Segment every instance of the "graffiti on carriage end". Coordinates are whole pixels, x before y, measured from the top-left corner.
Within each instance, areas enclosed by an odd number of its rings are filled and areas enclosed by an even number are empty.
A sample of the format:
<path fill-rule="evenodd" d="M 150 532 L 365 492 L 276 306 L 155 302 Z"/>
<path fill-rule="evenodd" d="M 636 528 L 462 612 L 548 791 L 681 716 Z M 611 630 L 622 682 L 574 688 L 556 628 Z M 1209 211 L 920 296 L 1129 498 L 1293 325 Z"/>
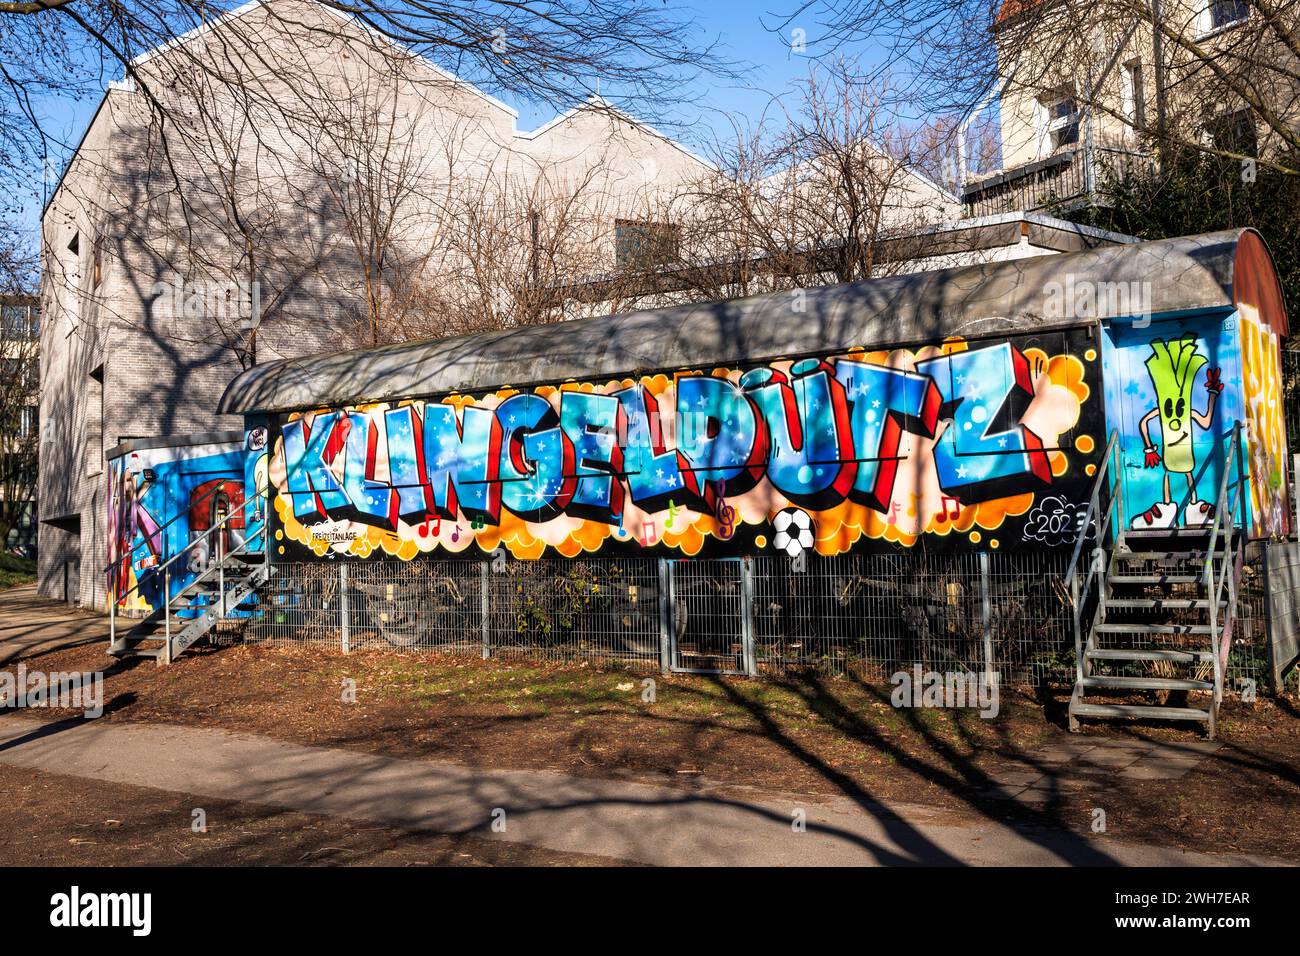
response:
<path fill-rule="evenodd" d="M 485 396 L 379 403 L 281 416 L 270 465 L 280 554 L 296 546 L 307 556 L 399 557 L 504 547 L 516 558 L 538 558 L 549 548 L 568 558 L 610 547 L 663 547 L 683 554 L 810 550 L 833 556 L 876 538 L 909 547 L 926 534 L 978 545 L 991 531 L 1016 544 L 1026 515 L 1048 490 L 1061 502 L 1082 497 L 1101 426 L 1094 350 L 1069 350 L 1066 335 L 1055 335 L 1052 354 L 1034 342 L 967 343 L 776 362 L 754 368 L 653 375 L 598 384 L 572 382 L 524 392 L 506 388 Z"/>
<path fill-rule="evenodd" d="M 241 451 L 236 444 L 212 444 L 147 448 L 110 460 L 107 470 L 107 593 L 120 611 L 147 611 L 159 606 L 169 581 L 173 597 L 212 561 L 214 548 L 221 547 L 227 552 L 241 548 L 250 534 L 244 506 L 245 477 Z M 186 558 L 163 573 L 170 559 L 189 548 Z"/>

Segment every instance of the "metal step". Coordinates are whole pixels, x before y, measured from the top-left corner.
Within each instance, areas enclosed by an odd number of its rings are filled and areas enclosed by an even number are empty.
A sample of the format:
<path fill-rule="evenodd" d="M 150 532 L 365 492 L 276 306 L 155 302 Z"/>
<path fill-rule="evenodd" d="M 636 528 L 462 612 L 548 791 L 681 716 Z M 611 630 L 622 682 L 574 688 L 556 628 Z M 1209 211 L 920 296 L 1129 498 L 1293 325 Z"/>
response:
<path fill-rule="evenodd" d="M 201 616 L 191 622 L 178 633 L 173 636 L 173 658 L 182 653 L 214 628 L 223 616 L 219 612 L 219 606 L 214 603 L 202 608 Z M 243 579 L 237 587 L 227 589 L 225 608 L 228 613 L 253 596 L 254 591 L 270 576 L 270 571 L 263 566 Z"/>
<path fill-rule="evenodd" d="M 1180 690 L 1213 691 L 1213 682 L 1186 678 L 1132 677 L 1125 676 L 1092 675 L 1082 678 L 1082 686 L 1086 688 L 1096 688 L 1126 690 Z"/>
<path fill-rule="evenodd" d="M 1088 648 L 1085 652 L 1085 657 L 1092 660 L 1137 661 L 1165 661 L 1183 663 L 1211 662 L 1215 656 L 1213 651 L 1189 651 L 1157 648 L 1141 649 L 1122 649 Z"/>
<path fill-rule="evenodd" d="M 1075 717 L 1096 717 L 1100 718 L 1113 717 L 1164 720 L 1185 720 L 1208 722 L 1211 718 L 1210 711 L 1194 708 L 1172 707 L 1153 705 L 1107 704 L 1072 702 L 1069 709 L 1071 715 Z"/>
<path fill-rule="evenodd" d="M 1093 633 L 1134 635 L 1145 634 L 1176 635 L 1207 635 L 1211 633 L 1209 624 L 1169 624 L 1123 623 L 1105 622 L 1094 625 Z"/>
<path fill-rule="evenodd" d="M 1111 574 L 1106 577 L 1110 584 L 1135 585 L 1178 584 L 1199 584 L 1205 580 L 1201 575 L 1165 574 Z"/>
<path fill-rule="evenodd" d="M 233 583 L 249 581 L 256 575 L 244 567 L 237 568 L 227 568 L 227 572 L 224 577 L 228 587 Z M 221 576 L 215 573 L 216 572 L 206 573 L 203 577 L 197 578 L 186 587 L 187 591 L 198 587 L 215 589 L 219 587 Z"/>
<path fill-rule="evenodd" d="M 139 624 L 127 631 L 118 635 L 118 640 L 148 640 L 152 639 L 161 640 L 166 629 L 166 622 L 160 619 L 146 621 Z M 171 625 L 173 630 L 186 625 L 191 619 L 181 618 L 175 616 L 171 617 Z"/>
<path fill-rule="evenodd" d="M 137 644 L 126 646 L 110 646 L 108 652 L 109 656 L 119 659 L 133 657 L 138 657 L 155 659 L 162 658 L 166 651 L 165 643 L 155 646 L 145 647 Z"/>
<path fill-rule="evenodd" d="M 274 575 L 274 570 L 263 563 L 253 566 L 227 559 L 223 581 L 220 566 L 211 566 L 170 600 L 171 656 L 173 660 L 209 632 L 232 611 L 251 598 L 257 590 Z M 158 608 L 111 644 L 108 653 L 115 657 L 147 657 L 161 660 L 167 656 L 167 607 Z M 142 647 L 142 641 L 158 642 L 158 646 Z M 222 583 L 226 586 L 224 608 L 222 604 Z"/>
<path fill-rule="evenodd" d="M 1210 607 L 1212 602 L 1207 599 L 1179 598 L 1108 598 L 1104 603 L 1107 609 L 1185 610 L 1206 609 Z M 1216 603 L 1218 607 L 1226 607 L 1227 601 L 1222 599 Z"/>

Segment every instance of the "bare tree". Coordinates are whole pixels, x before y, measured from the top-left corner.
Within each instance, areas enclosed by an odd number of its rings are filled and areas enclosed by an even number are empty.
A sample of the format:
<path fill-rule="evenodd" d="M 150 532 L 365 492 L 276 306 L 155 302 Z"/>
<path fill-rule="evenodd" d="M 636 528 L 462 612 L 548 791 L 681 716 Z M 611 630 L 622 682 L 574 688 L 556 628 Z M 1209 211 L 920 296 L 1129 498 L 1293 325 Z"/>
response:
<path fill-rule="evenodd" d="M 620 217 L 643 220 L 659 207 L 651 190 L 628 189 L 598 150 L 577 168 L 512 166 L 491 177 L 461 177 L 449 185 L 434 230 L 435 237 L 418 280 L 410 284 L 402 315 L 392 314 L 390 337 L 403 339 L 544 324 L 572 317 L 572 288 L 576 281 L 599 280 L 603 310 L 617 311 L 652 288 L 643 269 L 618 269 L 616 246 Z"/>
<path fill-rule="evenodd" d="M 37 257 L 29 251 L 22 230 L 6 216 L 0 216 L 0 295 L 16 295 L 30 292 L 36 287 L 37 265 Z"/>
<path fill-rule="evenodd" d="M 11 548 L 13 535 L 21 522 L 32 521 L 37 477 L 38 430 L 37 397 L 39 385 L 38 321 L 35 300 L 28 289 L 26 295 L 0 293 L 0 404 L 0 548 Z M 20 263 L 16 271 L 12 269 L 13 261 L 0 256 L 0 284 L 14 290 L 22 288 L 28 280 L 29 270 Z"/>
<path fill-rule="evenodd" d="M 428 287 L 434 264 L 464 273 L 449 244 L 474 217 L 500 215 L 467 209 L 470 195 L 489 202 L 514 130 L 500 127 L 505 108 L 484 106 L 483 93 L 438 66 L 438 61 L 500 86 L 510 78 L 514 95 L 545 96 L 562 105 L 602 78 L 654 113 L 673 100 L 682 87 L 666 80 L 700 68 L 725 69 L 707 45 L 682 44 L 691 24 L 676 11 L 649 2 L 613 7 L 598 3 L 448 5 L 443 29 L 459 37 L 477 16 L 479 46 L 435 43 L 438 18 L 426 4 L 405 20 L 391 10 L 298 0 L 273 0 L 191 40 L 130 62 L 127 85 L 110 93 L 118 145 L 113 156 L 78 155 L 81 163 L 100 163 L 103 186 L 77 198 L 96 231 L 108 236 L 103 254 L 118 260 L 129 277 L 162 277 L 161 287 L 256 290 L 258 315 L 228 309 L 204 314 L 207 322 L 172 322 L 155 286 L 137 290 L 152 308 L 117 310 L 110 319 L 143 326 L 156 340 L 218 347 L 243 365 L 296 352 L 296 331 L 323 322 L 346 329 L 351 343 L 378 343 L 396 335 Z M 532 200 L 516 176 L 496 200 L 522 201 L 530 217 L 513 239 L 544 230 L 558 201 L 555 191 Z M 116 303 L 98 302 L 80 274 L 62 275 L 58 256 L 47 256 L 51 283 L 64 286 L 87 313 L 113 311 Z M 519 272 L 492 269 L 517 287 L 508 321 L 536 321 L 550 306 L 526 302 L 520 281 L 536 273 L 545 250 Z M 548 241 L 540 232 L 524 247 L 542 249 Z M 571 43 L 564 38 L 586 27 L 595 32 Z M 524 51 L 511 46 L 524 32 L 529 37 Z M 587 200 L 596 190 L 571 184 Z M 568 234 L 576 207 L 559 231 Z"/>
<path fill-rule="evenodd" d="M 883 275 L 889 268 L 878 255 L 880 242 L 910 234 L 941 217 L 945 207 L 919 169 L 930 147 L 921 137 L 898 126 L 885 106 L 889 88 L 859 84 L 857 61 L 841 60 L 812 72 L 804 84 L 801 107 L 778 138 L 775 158 L 784 169 L 766 181 L 775 187 L 777 216 L 793 225 L 794 248 L 812 256 L 811 265 L 843 282 Z"/>
<path fill-rule="evenodd" d="M 289 29 L 318 40 L 343 31 L 346 18 L 362 24 L 378 39 L 403 46 L 467 80 L 519 97 L 562 105 L 578 103 L 603 83 L 643 113 L 660 111 L 683 95 L 684 80 L 704 69 L 728 75 L 736 68 L 723 59 L 689 14 L 660 0 L 523 0 L 488 0 L 474 4 L 433 0 L 314 0 L 314 4 L 337 14 L 333 27 L 301 13 L 306 4 L 273 3 L 266 6 Z M 166 82 L 146 68 L 151 51 L 170 46 L 170 54 L 193 58 L 197 67 L 218 73 L 222 83 L 235 84 L 246 78 L 242 64 L 223 64 L 172 43 L 190 30 L 220 20 L 225 10 L 205 0 L 0 0 L 0 170 L 22 170 L 67 146 L 44 117 L 40 102 L 46 97 L 91 97 L 99 94 L 104 74 L 121 70 L 164 115 L 169 115 Z"/>
<path fill-rule="evenodd" d="M 641 279 L 641 288 L 681 300 L 724 298 L 812 285 L 865 279 L 894 273 L 924 254 L 923 228 L 953 216 L 957 210 L 955 201 L 923 173 L 940 146 L 927 127 L 904 128 L 892 121 L 881 91 L 858 83 L 856 62 L 844 59 L 813 69 L 791 109 L 779 108 L 750 126 L 735 126 L 731 141 L 714 144 L 716 169 L 659 203 L 660 212 L 650 218 L 681 224 L 673 256 Z"/>

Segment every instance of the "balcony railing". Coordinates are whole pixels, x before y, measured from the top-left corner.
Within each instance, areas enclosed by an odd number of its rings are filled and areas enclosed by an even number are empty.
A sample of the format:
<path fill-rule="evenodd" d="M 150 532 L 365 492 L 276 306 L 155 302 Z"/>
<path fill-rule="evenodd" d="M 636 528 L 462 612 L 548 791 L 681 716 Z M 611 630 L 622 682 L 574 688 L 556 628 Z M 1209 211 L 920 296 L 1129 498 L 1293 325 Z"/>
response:
<path fill-rule="evenodd" d="M 1072 150 L 1062 151 L 1036 161 L 973 180 L 963 188 L 963 198 L 967 216 L 974 217 L 1018 211 L 1032 211 L 1050 207 L 1082 205 L 1093 200 L 1097 190 L 1108 182 L 1149 168 L 1152 159 L 1145 153 L 1113 147 L 1080 147 Z"/>

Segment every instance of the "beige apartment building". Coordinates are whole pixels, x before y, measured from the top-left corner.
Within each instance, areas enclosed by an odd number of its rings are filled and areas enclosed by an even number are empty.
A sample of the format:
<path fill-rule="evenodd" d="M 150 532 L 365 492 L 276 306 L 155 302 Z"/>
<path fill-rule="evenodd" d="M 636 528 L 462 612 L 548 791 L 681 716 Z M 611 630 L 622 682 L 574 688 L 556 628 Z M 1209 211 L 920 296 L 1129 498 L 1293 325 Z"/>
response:
<path fill-rule="evenodd" d="M 1293 10 L 1277 14 L 1291 21 L 1265 25 L 1258 8 L 1242 0 L 1042 0 L 1003 0 L 992 31 L 997 46 L 1000 82 L 984 108 L 995 111 L 1001 154 L 1000 168 L 975 171 L 967 176 L 963 195 L 969 215 L 1088 202 L 1107 177 L 1150 166 L 1154 139 L 1176 144 L 1196 145 L 1235 156 L 1254 157 L 1282 147 L 1275 126 L 1300 126 L 1300 61 L 1282 37 L 1300 35 Z M 1248 105 L 1242 94 L 1253 94 L 1273 116 L 1274 126 L 1258 121 L 1259 108 Z M 1152 17 L 1158 17 L 1163 29 L 1155 30 Z"/>
<path fill-rule="evenodd" d="M 4 550 L 29 555 L 35 550 L 37 533 L 36 458 L 39 417 L 38 371 L 40 326 L 39 299 L 31 294 L 0 294 L 0 368 L 5 378 L 0 385 L 0 523 L 7 531 L 0 545 Z"/>

